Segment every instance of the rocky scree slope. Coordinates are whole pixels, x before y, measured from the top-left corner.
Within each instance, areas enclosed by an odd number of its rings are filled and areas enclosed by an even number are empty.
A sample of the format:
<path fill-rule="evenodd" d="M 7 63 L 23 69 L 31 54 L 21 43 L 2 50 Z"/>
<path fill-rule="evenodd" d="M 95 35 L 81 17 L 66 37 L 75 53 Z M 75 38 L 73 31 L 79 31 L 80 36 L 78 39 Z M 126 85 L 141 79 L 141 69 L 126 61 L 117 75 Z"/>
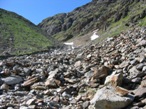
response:
<path fill-rule="evenodd" d="M 43 50 L 52 45 L 53 40 L 52 38 L 47 36 L 46 33 L 41 30 L 35 25 L 26 19 L 19 15 L 15 13 L 11 12 L 1 9 L 0 10 L 0 55 L 10 54 L 13 55 L 17 55 L 23 54 L 30 53 Z"/>
<path fill-rule="evenodd" d="M 66 41 L 74 37 L 86 35 L 88 33 L 94 30 L 99 29 L 99 34 L 104 37 L 117 35 L 118 34 L 122 31 L 129 28 L 129 26 L 133 25 L 138 25 L 142 26 L 146 25 L 146 17 L 145 19 L 146 13 L 146 1 L 144 0 L 93 0 L 93 1 L 83 6 L 77 8 L 71 12 L 67 13 L 63 13 L 55 15 L 55 16 L 44 19 L 38 26 L 43 30 L 46 31 L 49 36 L 52 36 L 59 40 L 64 41 Z"/>
<path fill-rule="evenodd" d="M 101 43 L 84 47 L 77 50 L 71 51 L 65 51 L 57 49 L 52 51 L 40 54 L 27 55 L 0 60 L 0 109 L 22 109 L 26 108 L 37 109 L 123 109 L 145 109 L 146 107 L 146 44 L 146 28 L 140 28 L 136 27 L 126 32 L 121 33 L 118 37 L 108 38 Z"/>

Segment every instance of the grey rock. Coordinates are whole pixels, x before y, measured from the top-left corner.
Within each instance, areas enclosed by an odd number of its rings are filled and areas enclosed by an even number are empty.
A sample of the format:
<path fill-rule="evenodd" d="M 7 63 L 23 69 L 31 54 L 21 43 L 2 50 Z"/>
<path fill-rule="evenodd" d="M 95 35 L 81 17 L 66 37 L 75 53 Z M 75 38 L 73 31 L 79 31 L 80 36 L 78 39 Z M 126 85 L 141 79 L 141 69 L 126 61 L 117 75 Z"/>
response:
<path fill-rule="evenodd" d="M 24 106 L 20 106 L 20 108 L 18 109 L 29 109 L 29 107 Z"/>
<path fill-rule="evenodd" d="M 33 105 L 34 104 L 36 99 L 32 99 L 34 98 L 30 99 L 25 103 L 28 105 Z"/>
<path fill-rule="evenodd" d="M 146 56 L 142 55 L 138 58 L 138 61 L 142 63 L 143 62 L 145 61 L 145 57 Z"/>
<path fill-rule="evenodd" d="M 35 109 L 36 107 L 36 105 L 31 105 L 27 107 L 29 107 L 29 109 Z"/>
<path fill-rule="evenodd" d="M 67 98 L 71 98 L 71 95 L 66 93 L 67 92 L 63 92 L 62 95 L 62 96 Z"/>
<path fill-rule="evenodd" d="M 81 65 L 81 61 L 76 61 L 78 62 L 75 62 L 74 66 L 76 67 L 80 67 Z"/>
<path fill-rule="evenodd" d="M 3 82 L 0 77 L 0 87 L 3 83 Z"/>
<path fill-rule="evenodd" d="M 144 106 L 143 109 L 146 109 L 146 106 Z"/>
<path fill-rule="evenodd" d="M 3 63 L 0 59 L 0 68 L 3 64 Z"/>
<path fill-rule="evenodd" d="M 142 99 L 142 103 L 146 103 L 146 97 L 143 101 Z"/>
<path fill-rule="evenodd" d="M 144 72 L 146 71 L 146 67 L 145 65 L 142 69 L 143 73 Z"/>
<path fill-rule="evenodd" d="M 145 46 L 146 44 L 146 40 L 143 40 L 139 42 L 138 46 Z"/>
<path fill-rule="evenodd" d="M 57 80 L 52 78 L 53 79 L 47 79 L 45 82 L 45 86 L 49 87 L 50 88 L 54 88 L 52 87 L 57 88 L 59 84 L 57 84 L 57 82 L 61 82 Z"/>
<path fill-rule="evenodd" d="M 146 88 L 140 87 L 135 90 L 134 91 L 135 96 L 142 97 L 145 93 L 146 95 Z"/>
<path fill-rule="evenodd" d="M 10 77 L 2 78 L 2 79 L 5 83 L 9 85 L 13 85 L 21 83 L 23 81 L 22 77 L 18 76 L 8 76 Z"/>
<path fill-rule="evenodd" d="M 140 70 L 142 70 L 144 65 L 145 64 L 141 63 L 137 65 L 137 69 Z"/>
<path fill-rule="evenodd" d="M 121 68 L 127 67 L 129 65 L 129 61 L 124 61 L 118 66 Z"/>
<path fill-rule="evenodd" d="M 6 109 L 15 109 L 13 107 L 9 107 Z"/>
<path fill-rule="evenodd" d="M 135 59 L 130 62 L 131 65 L 135 65 L 138 64 L 138 61 Z"/>
<path fill-rule="evenodd" d="M 114 82 L 114 84 L 120 86 L 121 85 L 123 80 L 123 76 L 122 73 L 116 74 L 116 72 L 113 72 L 112 74 L 106 77 L 104 84 L 107 84 L 111 82 Z"/>
<path fill-rule="evenodd" d="M 3 94 L 3 90 L 0 89 L 0 95 Z M 1 104 L 1 100 L 0 102 Z"/>
<path fill-rule="evenodd" d="M 133 66 L 129 71 L 130 73 L 129 77 L 131 78 L 140 77 L 144 75 L 144 73 L 137 70 L 136 67 L 137 66 Z"/>
<path fill-rule="evenodd" d="M 146 27 L 142 27 L 140 31 L 143 33 L 146 33 Z"/>
<path fill-rule="evenodd" d="M 58 72 L 60 70 L 56 69 L 53 71 L 49 72 L 49 74 L 48 79 L 52 79 L 54 76 L 55 78 L 55 76 Z"/>
<path fill-rule="evenodd" d="M 36 69 L 36 73 L 40 73 L 43 72 L 43 69 L 39 68 L 41 69 Z"/>
<path fill-rule="evenodd" d="M 93 72 L 89 71 L 87 72 L 86 72 L 84 76 L 87 78 L 91 78 L 93 76 Z"/>
<path fill-rule="evenodd" d="M 76 104 L 77 102 L 78 101 L 74 99 L 69 102 L 72 104 Z"/>
<path fill-rule="evenodd" d="M 146 75 L 141 82 L 141 87 L 146 87 Z"/>
<path fill-rule="evenodd" d="M 16 91 L 21 89 L 21 85 L 20 84 L 16 84 L 14 87 L 15 92 Z"/>
<path fill-rule="evenodd" d="M 1 85 L 0 89 L 5 90 L 7 91 L 9 88 L 9 86 L 8 85 L 4 83 L 4 84 Z"/>
<path fill-rule="evenodd" d="M 137 106 L 135 106 L 131 108 L 129 109 L 139 109 L 139 107 Z M 128 108 L 127 107 L 127 109 L 128 109 Z"/>
<path fill-rule="evenodd" d="M 24 71 L 26 75 L 30 75 L 31 71 L 31 69 L 27 68 L 23 68 L 23 72 Z"/>
<path fill-rule="evenodd" d="M 83 109 L 87 109 L 90 103 L 89 101 L 85 101 L 82 105 Z"/>
<path fill-rule="evenodd" d="M 94 105 L 89 105 L 88 109 L 95 109 Z"/>
<path fill-rule="evenodd" d="M 129 95 L 125 96 L 123 96 L 123 97 L 117 94 L 114 88 L 109 86 L 106 86 L 102 88 L 97 91 L 93 98 L 90 102 L 90 103 L 94 105 L 95 109 L 120 109 L 125 107 L 129 105 L 134 99 L 134 97 Z"/>
<path fill-rule="evenodd" d="M 51 108 L 55 109 L 54 108 L 58 109 L 62 108 L 61 107 L 59 103 L 54 101 L 55 102 L 49 102 L 48 104 Z"/>
<path fill-rule="evenodd" d="M 135 78 L 131 80 L 133 83 L 140 83 L 142 79 L 139 77 Z"/>
<path fill-rule="evenodd" d="M 137 49 L 133 52 L 137 54 L 141 53 L 141 49 Z"/>

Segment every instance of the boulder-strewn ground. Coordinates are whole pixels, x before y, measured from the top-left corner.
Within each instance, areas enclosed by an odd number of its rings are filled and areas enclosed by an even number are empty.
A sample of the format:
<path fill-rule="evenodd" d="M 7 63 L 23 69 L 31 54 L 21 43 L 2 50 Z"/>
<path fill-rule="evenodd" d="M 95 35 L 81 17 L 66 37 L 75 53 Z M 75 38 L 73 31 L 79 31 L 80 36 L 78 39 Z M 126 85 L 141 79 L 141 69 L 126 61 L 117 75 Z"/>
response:
<path fill-rule="evenodd" d="M 73 51 L 67 51 L 59 49 L 53 50 L 47 53 L 28 55 L 17 57 L 13 57 L 6 59 L 0 60 L 0 108 L 3 109 L 122 109 L 146 109 L 146 96 L 145 98 L 146 90 L 146 28 L 141 28 L 137 27 L 128 31 L 129 32 L 121 33 L 118 37 L 109 38 L 102 42 L 96 45 L 92 44 L 88 46 L 77 49 Z"/>

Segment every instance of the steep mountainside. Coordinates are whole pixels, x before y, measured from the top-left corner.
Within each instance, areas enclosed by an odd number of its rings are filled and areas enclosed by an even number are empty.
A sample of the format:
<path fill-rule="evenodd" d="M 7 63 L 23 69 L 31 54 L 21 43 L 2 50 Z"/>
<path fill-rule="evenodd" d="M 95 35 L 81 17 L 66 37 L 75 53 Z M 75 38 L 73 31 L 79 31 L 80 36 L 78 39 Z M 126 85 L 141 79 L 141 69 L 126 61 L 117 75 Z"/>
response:
<path fill-rule="evenodd" d="M 53 45 L 52 44 L 52 38 L 47 38 L 45 34 L 36 26 L 32 23 L 21 16 L 20 16 L 15 13 L 11 12 L 1 9 L 0 10 L 0 55 L 3 55 L 7 53 L 14 55 L 18 54 L 22 54 L 34 52 L 38 51 L 43 50 L 49 46 Z"/>
<path fill-rule="evenodd" d="M 6 59 L 0 59 L 0 109 L 146 109 L 146 54 L 146 35 L 146 28 L 133 28 L 119 35 L 119 37 L 114 37 L 97 44 L 92 44 L 83 48 L 72 51 L 65 50 L 59 49 L 55 49 L 50 52 L 45 53 L 11 57 Z"/>
<path fill-rule="evenodd" d="M 52 35 L 57 39 L 64 41 L 65 41 L 74 37 L 78 36 L 82 36 L 96 29 L 99 29 L 99 34 L 104 37 L 116 35 L 120 33 L 122 31 L 129 28 L 129 27 L 134 25 L 145 26 L 146 24 L 146 0 L 91 0 L 93 1 L 81 7 L 76 8 L 75 10 L 69 13 L 64 13 L 55 15 L 55 16 L 44 19 L 38 26 L 47 32 L 48 35 L 52 36 Z"/>

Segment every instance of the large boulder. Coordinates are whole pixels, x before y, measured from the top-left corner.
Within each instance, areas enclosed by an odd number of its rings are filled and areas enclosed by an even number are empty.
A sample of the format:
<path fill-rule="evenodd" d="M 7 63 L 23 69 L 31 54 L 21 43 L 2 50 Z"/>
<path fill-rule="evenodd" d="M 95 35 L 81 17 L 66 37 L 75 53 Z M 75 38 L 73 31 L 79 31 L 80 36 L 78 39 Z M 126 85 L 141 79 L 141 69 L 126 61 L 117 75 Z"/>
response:
<path fill-rule="evenodd" d="M 128 95 L 128 91 L 127 93 L 125 93 L 126 91 L 125 89 L 118 87 L 106 86 L 98 90 L 92 100 L 90 101 L 91 105 L 93 105 L 95 109 L 120 109 L 125 107 L 129 105 L 134 99 L 135 98 L 131 95 Z M 124 94 L 124 95 L 122 94 L 123 92 Z"/>

